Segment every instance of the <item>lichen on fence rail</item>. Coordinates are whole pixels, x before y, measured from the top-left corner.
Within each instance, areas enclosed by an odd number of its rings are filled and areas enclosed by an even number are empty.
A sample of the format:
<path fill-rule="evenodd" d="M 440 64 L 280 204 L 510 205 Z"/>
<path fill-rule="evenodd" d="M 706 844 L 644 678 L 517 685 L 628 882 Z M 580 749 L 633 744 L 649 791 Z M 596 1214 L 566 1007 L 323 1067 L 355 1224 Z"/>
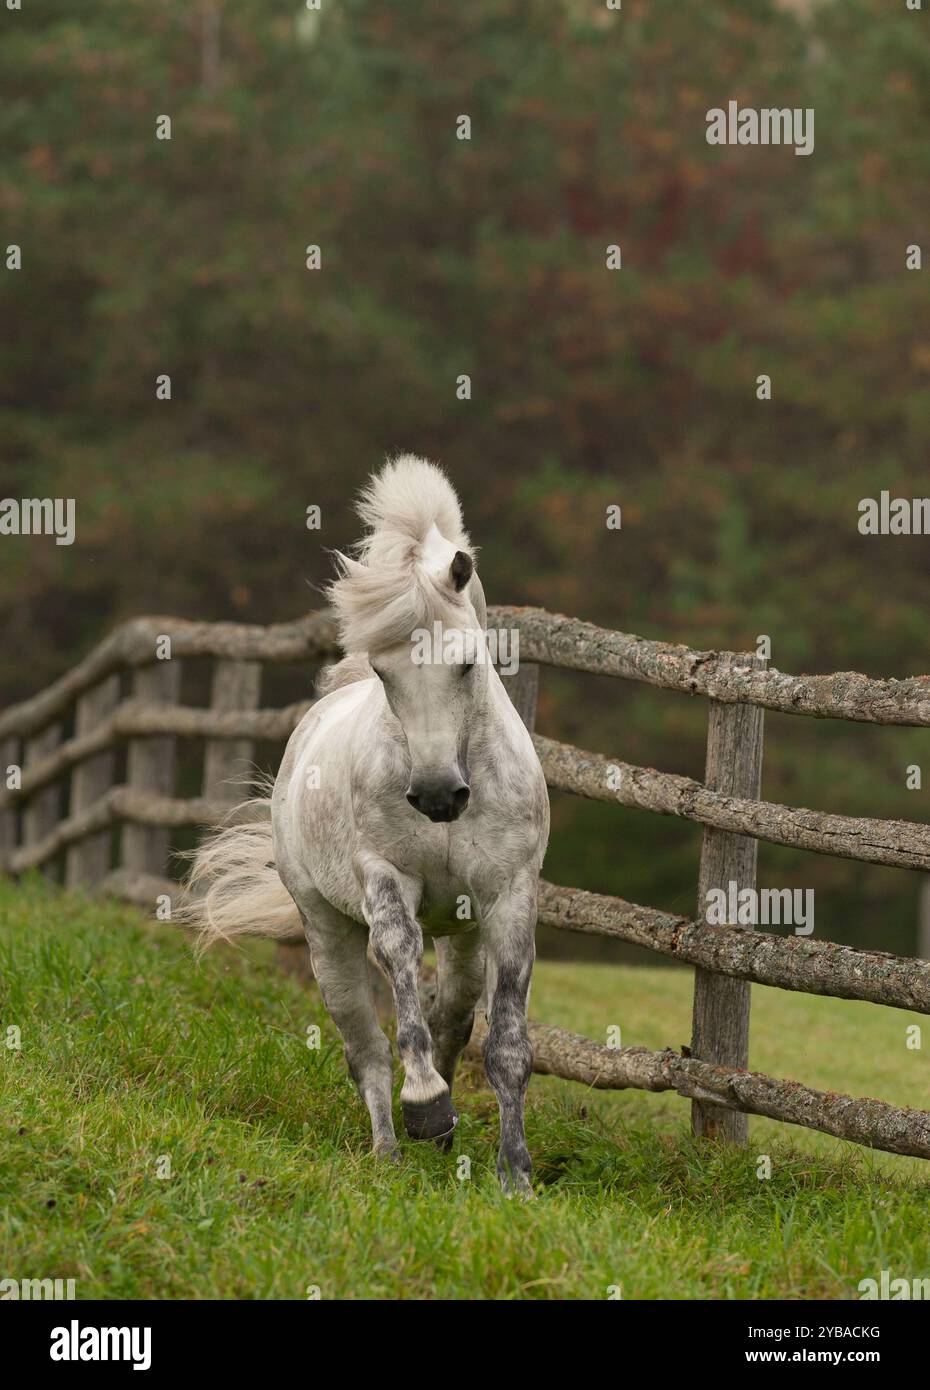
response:
<path fill-rule="evenodd" d="M 294 622 L 263 626 L 232 623 L 195 622 L 171 617 L 139 617 L 120 626 L 66 674 L 43 691 L 0 714 L 0 740 L 9 735 L 28 736 L 68 709 L 73 700 L 115 670 L 154 662 L 159 638 L 170 636 L 172 659 L 211 656 L 220 658 L 291 663 L 333 655 L 337 652 L 335 623 L 329 612 L 314 612 Z"/>
<path fill-rule="evenodd" d="M 686 1099 L 705 1101 L 739 1113 L 753 1114 L 804 1127 L 870 1147 L 911 1157 L 930 1158 L 930 1112 L 897 1107 L 878 1100 L 817 1091 L 794 1081 L 775 1078 L 765 1074 L 717 1066 L 668 1050 L 657 1052 L 638 1047 L 609 1048 L 567 1030 L 532 1022 L 529 1031 L 534 1053 L 534 1071 L 574 1081 L 599 1089 L 642 1089 L 655 1092 L 673 1090 Z M 478 1015 L 473 1044 L 478 1045 L 486 1033 L 486 1020 Z"/>
<path fill-rule="evenodd" d="M 38 867 L 71 845 L 114 824 L 125 823 L 134 826 L 157 828 L 176 828 L 184 826 L 215 826 L 233 815 L 228 801 L 206 799 L 201 797 L 177 798 L 136 790 L 132 786 L 121 785 L 110 788 L 91 808 L 61 821 L 42 840 L 9 851 L 5 863 L 8 872 L 19 873 Z"/>
<path fill-rule="evenodd" d="M 853 672 L 794 676 L 772 668 L 756 670 L 734 664 L 732 651 L 698 650 L 601 628 L 591 623 L 529 607 L 498 607 L 489 609 L 489 622 L 519 631 L 520 659 L 645 682 L 661 687 L 707 696 L 724 703 L 748 703 L 787 713 L 883 724 L 930 726 L 930 676 L 922 675 L 904 679 L 872 678 Z"/>
<path fill-rule="evenodd" d="M 613 897 L 544 882 L 540 884 L 539 921 L 556 928 L 616 938 L 697 967 L 785 990 L 866 1001 L 930 1013 L 930 963 L 881 951 L 864 951 L 843 945 L 799 936 L 784 937 L 749 929 L 712 926 Z"/>
<path fill-rule="evenodd" d="M 930 870 L 930 825 L 909 822 L 845 816 L 721 794 L 690 778 L 631 765 L 535 734 L 534 741 L 549 787 L 589 798 L 679 817 L 767 841 L 830 855 L 903 868 Z"/>
<path fill-rule="evenodd" d="M 244 711 L 218 711 L 214 709 L 165 704 L 152 704 L 129 698 L 87 734 L 78 735 L 58 745 L 52 753 L 23 770 L 21 789 L 17 793 L 0 788 L 0 811 L 47 785 L 83 761 L 111 747 L 117 740 L 137 736 L 174 735 L 180 737 L 201 737 L 213 739 L 235 739 L 246 738 L 279 741 L 287 739 L 314 701 L 304 700 L 285 707 Z"/>

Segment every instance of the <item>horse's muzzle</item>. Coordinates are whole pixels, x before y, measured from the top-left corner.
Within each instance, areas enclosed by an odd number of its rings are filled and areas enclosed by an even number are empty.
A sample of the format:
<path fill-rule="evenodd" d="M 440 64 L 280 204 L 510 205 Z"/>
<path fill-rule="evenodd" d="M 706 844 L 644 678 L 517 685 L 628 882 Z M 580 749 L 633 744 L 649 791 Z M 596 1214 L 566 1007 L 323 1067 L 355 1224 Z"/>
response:
<path fill-rule="evenodd" d="M 462 813 L 468 804 L 470 793 L 468 785 L 462 783 L 456 786 L 445 784 L 423 784 L 407 792 L 406 799 L 412 807 L 432 821 L 438 823 L 455 821 Z"/>

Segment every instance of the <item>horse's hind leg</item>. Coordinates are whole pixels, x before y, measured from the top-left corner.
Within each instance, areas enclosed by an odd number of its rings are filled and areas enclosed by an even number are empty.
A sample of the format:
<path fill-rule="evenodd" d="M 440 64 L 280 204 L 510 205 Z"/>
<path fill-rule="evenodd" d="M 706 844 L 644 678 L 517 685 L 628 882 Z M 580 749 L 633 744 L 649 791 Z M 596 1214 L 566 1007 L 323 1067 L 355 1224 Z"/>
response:
<path fill-rule="evenodd" d="M 525 1139 L 524 1122 L 525 1099 L 532 1068 L 532 1048 L 528 1037 L 527 1006 L 535 950 L 536 882 L 527 876 L 514 882 L 507 892 L 500 894 L 483 925 L 487 951 L 488 1031 L 484 1046 L 485 1071 L 499 1102 L 501 1136 L 497 1173 L 506 1192 L 531 1193 L 531 1162 Z"/>
<path fill-rule="evenodd" d="M 343 1037 L 348 1069 L 370 1113 L 374 1153 L 393 1157 L 397 1148 L 392 1115 L 393 1066 L 390 1042 L 378 1023 L 367 958 L 367 934 L 365 929 L 320 899 L 313 904 L 309 914 L 302 914 L 314 970 L 326 1008 Z"/>
<path fill-rule="evenodd" d="M 471 1036 L 476 1006 L 483 990 L 485 981 L 484 952 L 476 930 L 459 937 L 439 937 L 434 940 L 437 957 L 437 983 L 435 999 L 428 1013 L 428 1023 L 432 1040 L 433 1059 L 437 1070 L 451 1091 L 457 1062 Z M 436 1141 L 441 1149 L 451 1150 L 453 1140 L 450 1132 Z"/>
<path fill-rule="evenodd" d="M 401 1098 L 405 1127 L 409 1137 L 417 1139 L 440 1138 L 453 1130 L 458 1118 L 451 1102 L 449 1086 L 433 1064 L 432 1041 L 421 1010 L 418 988 L 423 949 L 422 930 L 403 893 L 400 880 L 386 864 L 370 868 L 365 878 L 365 913 L 369 924 L 372 953 L 391 983 L 397 1015 L 397 1045 L 405 1070 Z"/>
<path fill-rule="evenodd" d="M 473 930 L 459 936 L 437 937 L 435 941 L 438 968 L 436 996 L 428 1015 L 435 1067 L 451 1091 L 456 1064 L 472 1033 L 475 1010 L 485 984 L 484 950 L 477 931 Z"/>

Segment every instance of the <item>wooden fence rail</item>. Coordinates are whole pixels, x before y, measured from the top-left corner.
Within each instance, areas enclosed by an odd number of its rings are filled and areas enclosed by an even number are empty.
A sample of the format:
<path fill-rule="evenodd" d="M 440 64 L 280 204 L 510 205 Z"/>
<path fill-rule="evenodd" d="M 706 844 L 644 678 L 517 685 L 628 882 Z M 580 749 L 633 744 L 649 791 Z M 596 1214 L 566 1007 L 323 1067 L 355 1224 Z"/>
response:
<path fill-rule="evenodd" d="M 809 1128 L 863 1145 L 913 1157 L 930 1158 L 930 1112 L 896 1107 L 881 1101 L 813 1090 L 794 1082 L 744 1070 L 716 1066 L 668 1049 L 659 1052 L 637 1047 L 609 1048 L 563 1029 L 531 1022 L 529 1032 L 534 1051 L 534 1070 L 600 1089 L 674 1090 L 694 1104 L 706 1105 L 739 1118 L 754 1114 Z M 485 1020 L 478 1020 L 474 1040 L 479 1043 L 486 1031 Z"/>
<path fill-rule="evenodd" d="M 534 741 L 550 787 L 590 798 L 692 820 L 721 830 L 753 835 L 757 839 L 833 856 L 898 867 L 930 871 L 930 825 L 838 815 L 728 795 L 687 777 L 634 766 L 536 735 Z"/>
<path fill-rule="evenodd" d="M 626 902 L 621 899 L 543 882 L 540 886 L 539 920 L 555 928 L 612 937 L 703 969 L 784 990 L 859 1000 L 930 1013 L 930 961 L 912 959 L 881 951 L 865 951 L 832 942 L 801 936 L 784 937 L 751 929 L 714 926 Z"/>
<path fill-rule="evenodd" d="M 767 668 L 751 654 L 703 652 L 608 630 L 533 608 L 489 609 L 489 625 L 518 632 L 522 665 L 506 685 L 534 740 L 549 786 L 573 794 L 695 821 L 705 826 L 696 918 L 680 917 L 572 887 L 540 885 L 539 920 L 560 929 L 611 936 L 683 962 L 696 970 L 692 1044 L 687 1054 L 608 1047 L 543 1024 L 532 1024 L 536 1069 L 594 1086 L 674 1091 L 691 1100 L 694 1131 L 742 1143 L 749 1114 L 761 1114 L 889 1151 L 930 1158 L 930 1113 L 815 1091 L 748 1070 L 750 984 L 890 1005 L 930 1015 L 930 962 L 702 920 L 708 889 L 754 887 L 757 840 L 873 863 L 930 872 L 930 825 L 826 813 L 765 802 L 761 797 L 763 709 L 861 722 L 921 726 L 930 724 L 930 677 L 876 680 L 854 673 L 797 677 Z M 253 757 L 255 741 L 284 742 L 313 701 L 306 699 L 284 707 L 261 708 L 263 666 L 321 661 L 338 655 L 333 620 L 317 612 L 295 622 L 268 626 L 192 622 L 167 617 L 139 618 L 121 626 L 51 687 L 0 714 L 0 869 L 13 873 L 62 865 L 66 885 L 113 893 L 151 908 L 179 892 L 167 873 L 172 829 L 212 824 L 228 816 L 240 792 L 235 780 Z M 708 756 L 704 782 L 610 759 L 534 733 L 540 663 L 632 679 L 709 698 Z M 214 659 L 209 708 L 180 704 L 182 662 L 196 658 Z M 177 739 L 204 740 L 203 776 L 199 795 L 177 795 Z M 126 747 L 126 783 L 116 785 L 117 749 Z M 132 694 L 119 698 L 126 679 Z"/>
<path fill-rule="evenodd" d="M 499 627 L 519 631 L 521 660 L 646 682 L 661 687 L 707 696 L 723 703 L 745 703 L 784 713 L 884 724 L 930 726 L 930 675 L 903 679 L 873 679 L 851 671 L 817 676 L 791 676 L 772 668 L 764 670 L 741 665 L 732 651 L 700 651 L 604 629 L 589 623 L 533 608 L 499 607 L 488 609 L 489 622 Z"/>

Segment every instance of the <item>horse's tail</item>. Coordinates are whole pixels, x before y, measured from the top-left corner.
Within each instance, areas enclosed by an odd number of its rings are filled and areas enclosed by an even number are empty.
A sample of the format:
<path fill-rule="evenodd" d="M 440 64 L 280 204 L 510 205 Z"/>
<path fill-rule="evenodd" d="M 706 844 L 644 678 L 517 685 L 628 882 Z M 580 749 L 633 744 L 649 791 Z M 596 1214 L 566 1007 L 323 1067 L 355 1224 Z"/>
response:
<path fill-rule="evenodd" d="M 187 893 L 178 915 L 195 932 L 198 955 L 218 941 L 230 941 L 242 935 L 258 935 L 282 941 L 302 941 L 304 937 L 298 909 L 275 868 L 269 797 L 260 796 L 245 802 L 232 813 L 237 822 L 214 829 L 191 855 L 192 866 L 186 882 Z"/>

